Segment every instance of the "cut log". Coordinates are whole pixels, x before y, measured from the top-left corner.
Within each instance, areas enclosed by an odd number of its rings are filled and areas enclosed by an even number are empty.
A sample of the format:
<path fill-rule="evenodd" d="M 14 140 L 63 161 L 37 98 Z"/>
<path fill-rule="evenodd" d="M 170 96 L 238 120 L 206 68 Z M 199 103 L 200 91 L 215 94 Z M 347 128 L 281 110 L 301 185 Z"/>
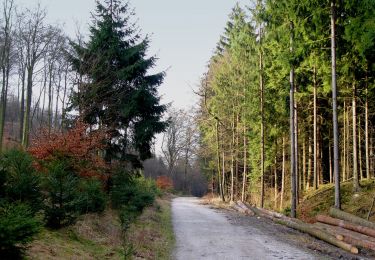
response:
<path fill-rule="evenodd" d="M 256 214 L 273 220 L 276 219 L 282 219 L 286 221 L 293 221 L 293 222 L 305 224 L 304 222 L 296 218 L 292 218 L 284 215 L 280 213 L 276 212 L 266 209 L 260 208 L 256 208 L 249 206 L 248 207 Z"/>
<path fill-rule="evenodd" d="M 279 218 L 283 215 L 278 213 L 276 215 L 272 212 L 265 209 L 253 207 L 246 203 L 245 204 L 247 208 L 248 208 L 257 215 L 263 217 L 273 220 L 275 219 L 273 218 Z M 286 217 L 285 215 L 284 217 Z M 277 215 L 278 214 L 280 215 Z"/>
<path fill-rule="evenodd" d="M 232 208 L 237 211 L 241 213 L 246 214 L 246 211 L 237 205 L 235 204 L 231 206 L 233 207 Z"/>
<path fill-rule="evenodd" d="M 266 214 L 275 218 L 280 218 L 280 219 L 284 218 L 288 218 L 286 216 L 280 213 L 269 210 L 262 208 L 258 208 L 258 210 L 264 214 Z"/>
<path fill-rule="evenodd" d="M 333 231 L 334 232 L 339 233 L 343 235 L 351 236 L 361 240 L 364 240 L 369 241 L 375 243 L 375 238 L 370 236 L 365 235 L 360 233 L 343 228 L 342 227 L 334 226 L 327 224 L 318 222 L 313 224 L 317 226 L 318 227 L 323 228 L 328 230 L 329 229 Z"/>
<path fill-rule="evenodd" d="M 238 201 L 237 204 L 237 205 L 243 209 L 244 211 L 245 209 L 246 214 L 252 216 L 256 215 L 255 214 L 251 209 L 252 208 L 250 208 L 243 203 L 242 201 Z"/>
<path fill-rule="evenodd" d="M 279 213 L 275 214 L 276 212 L 266 210 L 253 207 L 246 205 L 248 207 L 256 214 L 270 219 L 276 223 L 281 224 L 305 233 L 338 247 L 354 254 L 358 254 L 358 249 L 352 245 L 338 239 L 334 236 L 326 232 L 319 229 L 314 228 L 311 224 L 307 224 L 297 219 L 287 217 Z"/>
<path fill-rule="evenodd" d="M 364 219 L 351 214 L 347 213 L 336 208 L 332 207 L 329 212 L 330 216 L 344 220 L 351 222 L 351 223 L 366 227 L 370 228 L 375 229 L 375 223 L 368 221 Z"/>
<path fill-rule="evenodd" d="M 347 230 L 343 228 L 322 223 L 316 223 L 313 225 L 332 234 L 338 239 L 351 244 L 364 248 L 370 249 L 374 251 L 375 251 L 375 238 L 370 237 L 359 233 Z"/>
<path fill-rule="evenodd" d="M 337 226 L 350 230 L 360 233 L 370 236 L 375 237 L 375 229 L 370 228 L 355 224 L 353 224 L 347 221 L 322 215 L 318 215 L 317 217 L 316 215 L 316 220 L 320 222 L 332 225 Z"/>
<path fill-rule="evenodd" d="M 309 224 L 301 223 L 297 223 L 292 221 L 288 221 L 283 219 L 274 219 L 275 222 L 281 224 L 308 234 L 319 239 L 336 246 L 342 249 L 352 253 L 354 254 L 358 254 L 358 248 L 350 244 L 343 241 L 338 240 L 336 237 L 330 234 L 325 231 L 315 228 L 313 225 Z"/>

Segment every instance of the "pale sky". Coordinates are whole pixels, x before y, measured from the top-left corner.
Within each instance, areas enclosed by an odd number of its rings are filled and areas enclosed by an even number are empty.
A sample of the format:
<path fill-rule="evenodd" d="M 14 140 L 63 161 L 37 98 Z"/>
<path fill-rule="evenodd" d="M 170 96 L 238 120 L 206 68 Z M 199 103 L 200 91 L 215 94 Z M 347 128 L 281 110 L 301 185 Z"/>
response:
<path fill-rule="evenodd" d="M 196 88 L 200 78 L 205 71 L 208 62 L 228 19 L 232 7 L 238 2 L 243 6 L 249 3 L 249 0 L 232 1 L 228 0 L 130 0 L 130 4 L 135 10 L 138 23 L 143 35 L 151 35 L 151 41 L 149 53 L 156 54 L 159 59 L 157 63 L 156 71 L 162 71 L 168 69 L 166 78 L 159 91 L 162 96 L 162 103 L 172 103 L 176 108 L 189 108 L 195 104 L 197 99 L 192 90 Z M 34 7 L 38 2 L 47 9 L 49 22 L 63 24 L 65 32 L 70 36 L 75 36 L 76 24 L 80 24 L 81 32 L 86 32 L 90 21 L 90 12 L 95 11 L 95 0 L 14 0 L 18 7 Z"/>

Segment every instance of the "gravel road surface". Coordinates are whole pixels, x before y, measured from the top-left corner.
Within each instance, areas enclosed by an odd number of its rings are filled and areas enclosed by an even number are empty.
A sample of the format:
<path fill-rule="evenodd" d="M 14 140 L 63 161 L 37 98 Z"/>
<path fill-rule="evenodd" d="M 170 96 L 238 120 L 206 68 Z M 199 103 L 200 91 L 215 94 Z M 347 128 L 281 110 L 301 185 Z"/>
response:
<path fill-rule="evenodd" d="M 289 242 L 284 242 L 267 230 L 265 233 L 261 228 L 248 225 L 240 225 L 236 224 L 231 221 L 231 217 L 228 213 L 210 208 L 209 206 L 200 204 L 198 198 L 184 198 L 175 198 L 172 202 L 172 214 L 174 229 L 176 237 L 176 248 L 174 254 L 174 259 L 183 260 L 216 259 L 214 260 L 234 259 L 252 259 L 256 260 L 277 259 L 329 259 L 320 256 L 312 250 L 307 249 L 298 245 L 298 242 L 294 245 Z M 257 219 L 253 217 L 257 221 L 265 221 Z M 279 230 L 274 231 L 279 233 Z M 268 225 L 271 223 L 264 223 Z"/>

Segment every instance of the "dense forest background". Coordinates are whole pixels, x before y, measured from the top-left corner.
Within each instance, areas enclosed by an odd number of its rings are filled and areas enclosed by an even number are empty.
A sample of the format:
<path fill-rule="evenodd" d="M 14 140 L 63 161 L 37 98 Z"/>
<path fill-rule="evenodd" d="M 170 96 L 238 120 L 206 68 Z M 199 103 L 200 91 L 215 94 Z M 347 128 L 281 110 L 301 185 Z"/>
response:
<path fill-rule="evenodd" d="M 226 201 L 247 200 L 259 206 L 295 212 L 296 207 L 306 192 L 334 182 L 336 171 L 339 182 L 352 182 L 354 194 L 361 189 L 360 181 L 374 177 L 375 158 L 374 153 L 374 115 L 375 1 L 292 1 L 259 1 L 250 2 L 244 9 L 237 4 L 233 9 L 224 32 L 209 63 L 207 71 L 203 76 L 198 93 L 200 97 L 200 109 L 196 119 L 200 132 L 200 156 L 204 170 L 210 178 L 210 189 Z M 340 200 L 339 185 L 336 185 L 336 203 Z"/>

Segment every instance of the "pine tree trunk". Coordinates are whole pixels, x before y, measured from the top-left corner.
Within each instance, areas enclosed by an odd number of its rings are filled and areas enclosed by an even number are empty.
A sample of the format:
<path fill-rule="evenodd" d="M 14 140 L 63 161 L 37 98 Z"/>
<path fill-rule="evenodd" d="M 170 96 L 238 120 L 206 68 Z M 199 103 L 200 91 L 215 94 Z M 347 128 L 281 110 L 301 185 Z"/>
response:
<path fill-rule="evenodd" d="M 366 169 L 366 178 L 369 179 L 371 178 L 370 173 L 370 169 L 369 150 L 369 128 L 368 123 L 369 119 L 368 112 L 368 89 L 367 74 L 366 77 L 366 92 L 365 111 L 365 151 Z"/>
<path fill-rule="evenodd" d="M 306 175 L 307 177 L 306 168 L 306 143 L 305 136 L 303 142 L 302 146 L 303 144 L 302 150 L 303 148 L 303 152 L 302 167 L 302 177 L 303 175 L 302 183 L 302 187 L 303 185 L 302 189 L 305 190 L 306 186 Z"/>
<path fill-rule="evenodd" d="M 331 183 L 333 182 L 333 178 L 332 163 L 332 154 L 331 147 L 331 143 L 329 140 L 329 182 Z"/>
<path fill-rule="evenodd" d="M 285 166 L 286 162 L 285 142 L 285 137 L 283 137 L 282 140 L 282 174 L 281 187 L 280 204 L 280 210 L 284 209 L 283 208 L 284 195 L 285 189 Z"/>
<path fill-rule="evenodd" d="M 296 170 L 295 155 L 295 132 L 294 122 L 295 124 L 294 115 L 294 67 L 291 63 L 290 78 L 290 129 L 291 151 L 290 157 L 291 163 L 290 162 L 291 175 L 291 194 L 292 192 L 291 201 L 291 217 L 294 218 L 296 217 L 297 195 L 296 178 L 296 173 L 295 168 Z M 293 42 L 294 26 L 293 22 L 290 22 L 290 50 L 292 54 L 293 52 Z"/>
<path fill-rule="evenodd" d="M 320 158 L 321 154 L 320 145 L 321 147 L 319 140 L 317 143 L 317 181 L 316 179 L 317 185 L 317 189 L 321 183 L 321 165 L 320 161 L 321 162 Z"/>
<path fill-rule="evenodd" d="M 353 149 L 353 188 L 355 192 L 358 192 L 359 190 L 358 169 L 357 146 L 357 122 L 356 103 L 356 86 L 354 82 L 353 81 L 352 91 L 353 89 L 352 104 L 352 121 L 353 123 L 352 127 Z"/>
<path fill-rule="evenodd" d="M 265 191 L 264 184 L 264 166 L 265 154 L 264 147 L 265 149 L 264 138 L 265 140 L 264 133 L 264 92 L 263 71 L 263 58 L 262 51 L 260 48 L 259 55 L 259 67 L 260 73 L 259 77 L 260 91 L 260 96 L 261 124 L 261 174 L 261 200 L 260 207 L 263 208 L 264 206 L 264 189 Z M 260 30 L 260 38 L 262 37 L 261 32 L 261 27 Z"/>
<path fill-rule="evenodd" d="M 243 145 L 244 149 L 243 150 L 243 163 L 244 167 L 243 172 L 242 189 L 242 193 L 241 200 L 244 201 L 246 200 L 245 194 L 246 190 L 247 174 L 247 151 L 246 134 L 246 127 L 244 127 Z"/>
<path fill-rule="evenodd" d="M 232 120 L 232 134 L 231 147 L 230 152 L 231 150 L 231 167 L 230 169 L 231 173 L 231 177 L 230 196 L 230 201 L 234 201 L 234 172 L 235 148 L 235 116 L 233 111 Z"/>
<path fill-rule="evenodd" d="M 369 138 L 369 157 L 372 158 L 369 162 L 369 166 L 370 172 L 374 173 L 374 160 L 375 158 L 374 153 L 373 138 Z M 371 136 L 373 136 L 373 130 L 368 134 Z"/>
<path fill-rule="evenodd" d="M 308 142 L 308 170 L 307 174 L 306 189 L 308 189 L 310 188 L 313 169 L 312 170 L 313 166 L 312 157 L 313 150 L 311 136 L 309 133 Z"/>
<path fill-rule="evenodd" d="M 217 171 L 217 175 L 219 187 L 219 194 L 223 202 L 225 200 L 223 191 L 221 171 L 220 166 L 221 166 L 220 157 L 220 147 L 219 128 L 219 122 L 220 121 L 216 120 L 215 135 L 216 133 L 216 147 Z"/>
<path fill-rule="evenodd" d="M 313 92 L 313 100 L 314 106 L 313 111 L 314 109 L 313 116 L 313 139 L 314 145 L 313 143 L 314 149 L 314 161 L 313 159 L 314 164 L 313 168 L 314 172 L 313 177 L 314 175 L 313 183 L 315 191 L 317 188 L 318 190 L 318 171 L 317 166 L 318 166 L 317 162 L 318 158 L 317 149 L 317 93 L 316 74 L 316 69 L 314 66 L 314 74 L 313 81 L 314 85 Z"/>
<path fill-rule="evenodd" d="M 347 180 L 346 179 L 346 175 L 347 167 L 346 169 L 347 159 L 347 144 L 346 140 L 347 136 L 346 122 L 346 102 L 344 99 L 343 117 L 343 126 L 344 130 L 343 145 L 343 164 L 342 162 L 343 168 L 343 181 Z"/>
<path fill-rule="evenodd" d="M 339 159 L 339 136 L 338 127 L 337 104 L 337 94 L 336 71 L 336 24 L 336 19 L 335 0 L 331 0 L 331 48 L 332 68 L 331 73 L 332 71 L 332 98 L 333 120 L 333 124 L 334 146 L 334 158 L 333 162 L 334 166 L 335 190 L 335 207 L 339 209 L 341 208 L 340 180 Z"/>
<path fill-rule="evenodd" d="M 277 145 L 276 147 L 276 151 L 274 163 L 274 201 L 275 199 L 274 203 L 274 207 L 275 211 L 277 209 L 278 193 L 278 186 L 277 169 Z"/>
<path fill-rule="evenodd" d="M 363 180 L 364 176 L 363 178 L 362 164 L 362 160 L 361 143 L 362 143 L 361 138 L 361 118 L 362 117 L 358 116 L 358 152 L 359 168 L 359 172 L 360 180 Z"/>
<path fill-rule="evenodd" d="M 224 200 L 223 200 L 224 202 L 227 194 L 226 184 L 225 171 L 225 153 L 223 150 L 222 155 L 222 180 L 223 194 Z"/>
<path fill-rule="evenodd" d="M 295 131 L 294 129 L 295 139 L 295 163 L 295 170 L 296 180 L 295 178 L 296 184 L 296 203 L 298 206 L 299 200 L 299 179 L 300 175 L 299 170 L 299 163 L 298 144 L 298 110 L 297 101 L 295 98 L 294 103 L 294 123 Z M 297 88 L 295 85 L 294 90 L 295 95 L 297 92 Z"/>
<path fill-rule="evenodd" d="M 346 121 L 347 131 L 346 129 L 347 137 L 346 141 L 347 147 L 347 154 L 346 159 L 347 157 L 346 168 L 346 176 L 348 180 L 351 175 L 351 173 L 350 173 L 352 169 L 350 166 L 351 165 L 350 156 L 350 140 L 351 142 L 350 133 L 350 115 L 349 117 L 351 107 L 347 107 L 346 117 Z"/>

